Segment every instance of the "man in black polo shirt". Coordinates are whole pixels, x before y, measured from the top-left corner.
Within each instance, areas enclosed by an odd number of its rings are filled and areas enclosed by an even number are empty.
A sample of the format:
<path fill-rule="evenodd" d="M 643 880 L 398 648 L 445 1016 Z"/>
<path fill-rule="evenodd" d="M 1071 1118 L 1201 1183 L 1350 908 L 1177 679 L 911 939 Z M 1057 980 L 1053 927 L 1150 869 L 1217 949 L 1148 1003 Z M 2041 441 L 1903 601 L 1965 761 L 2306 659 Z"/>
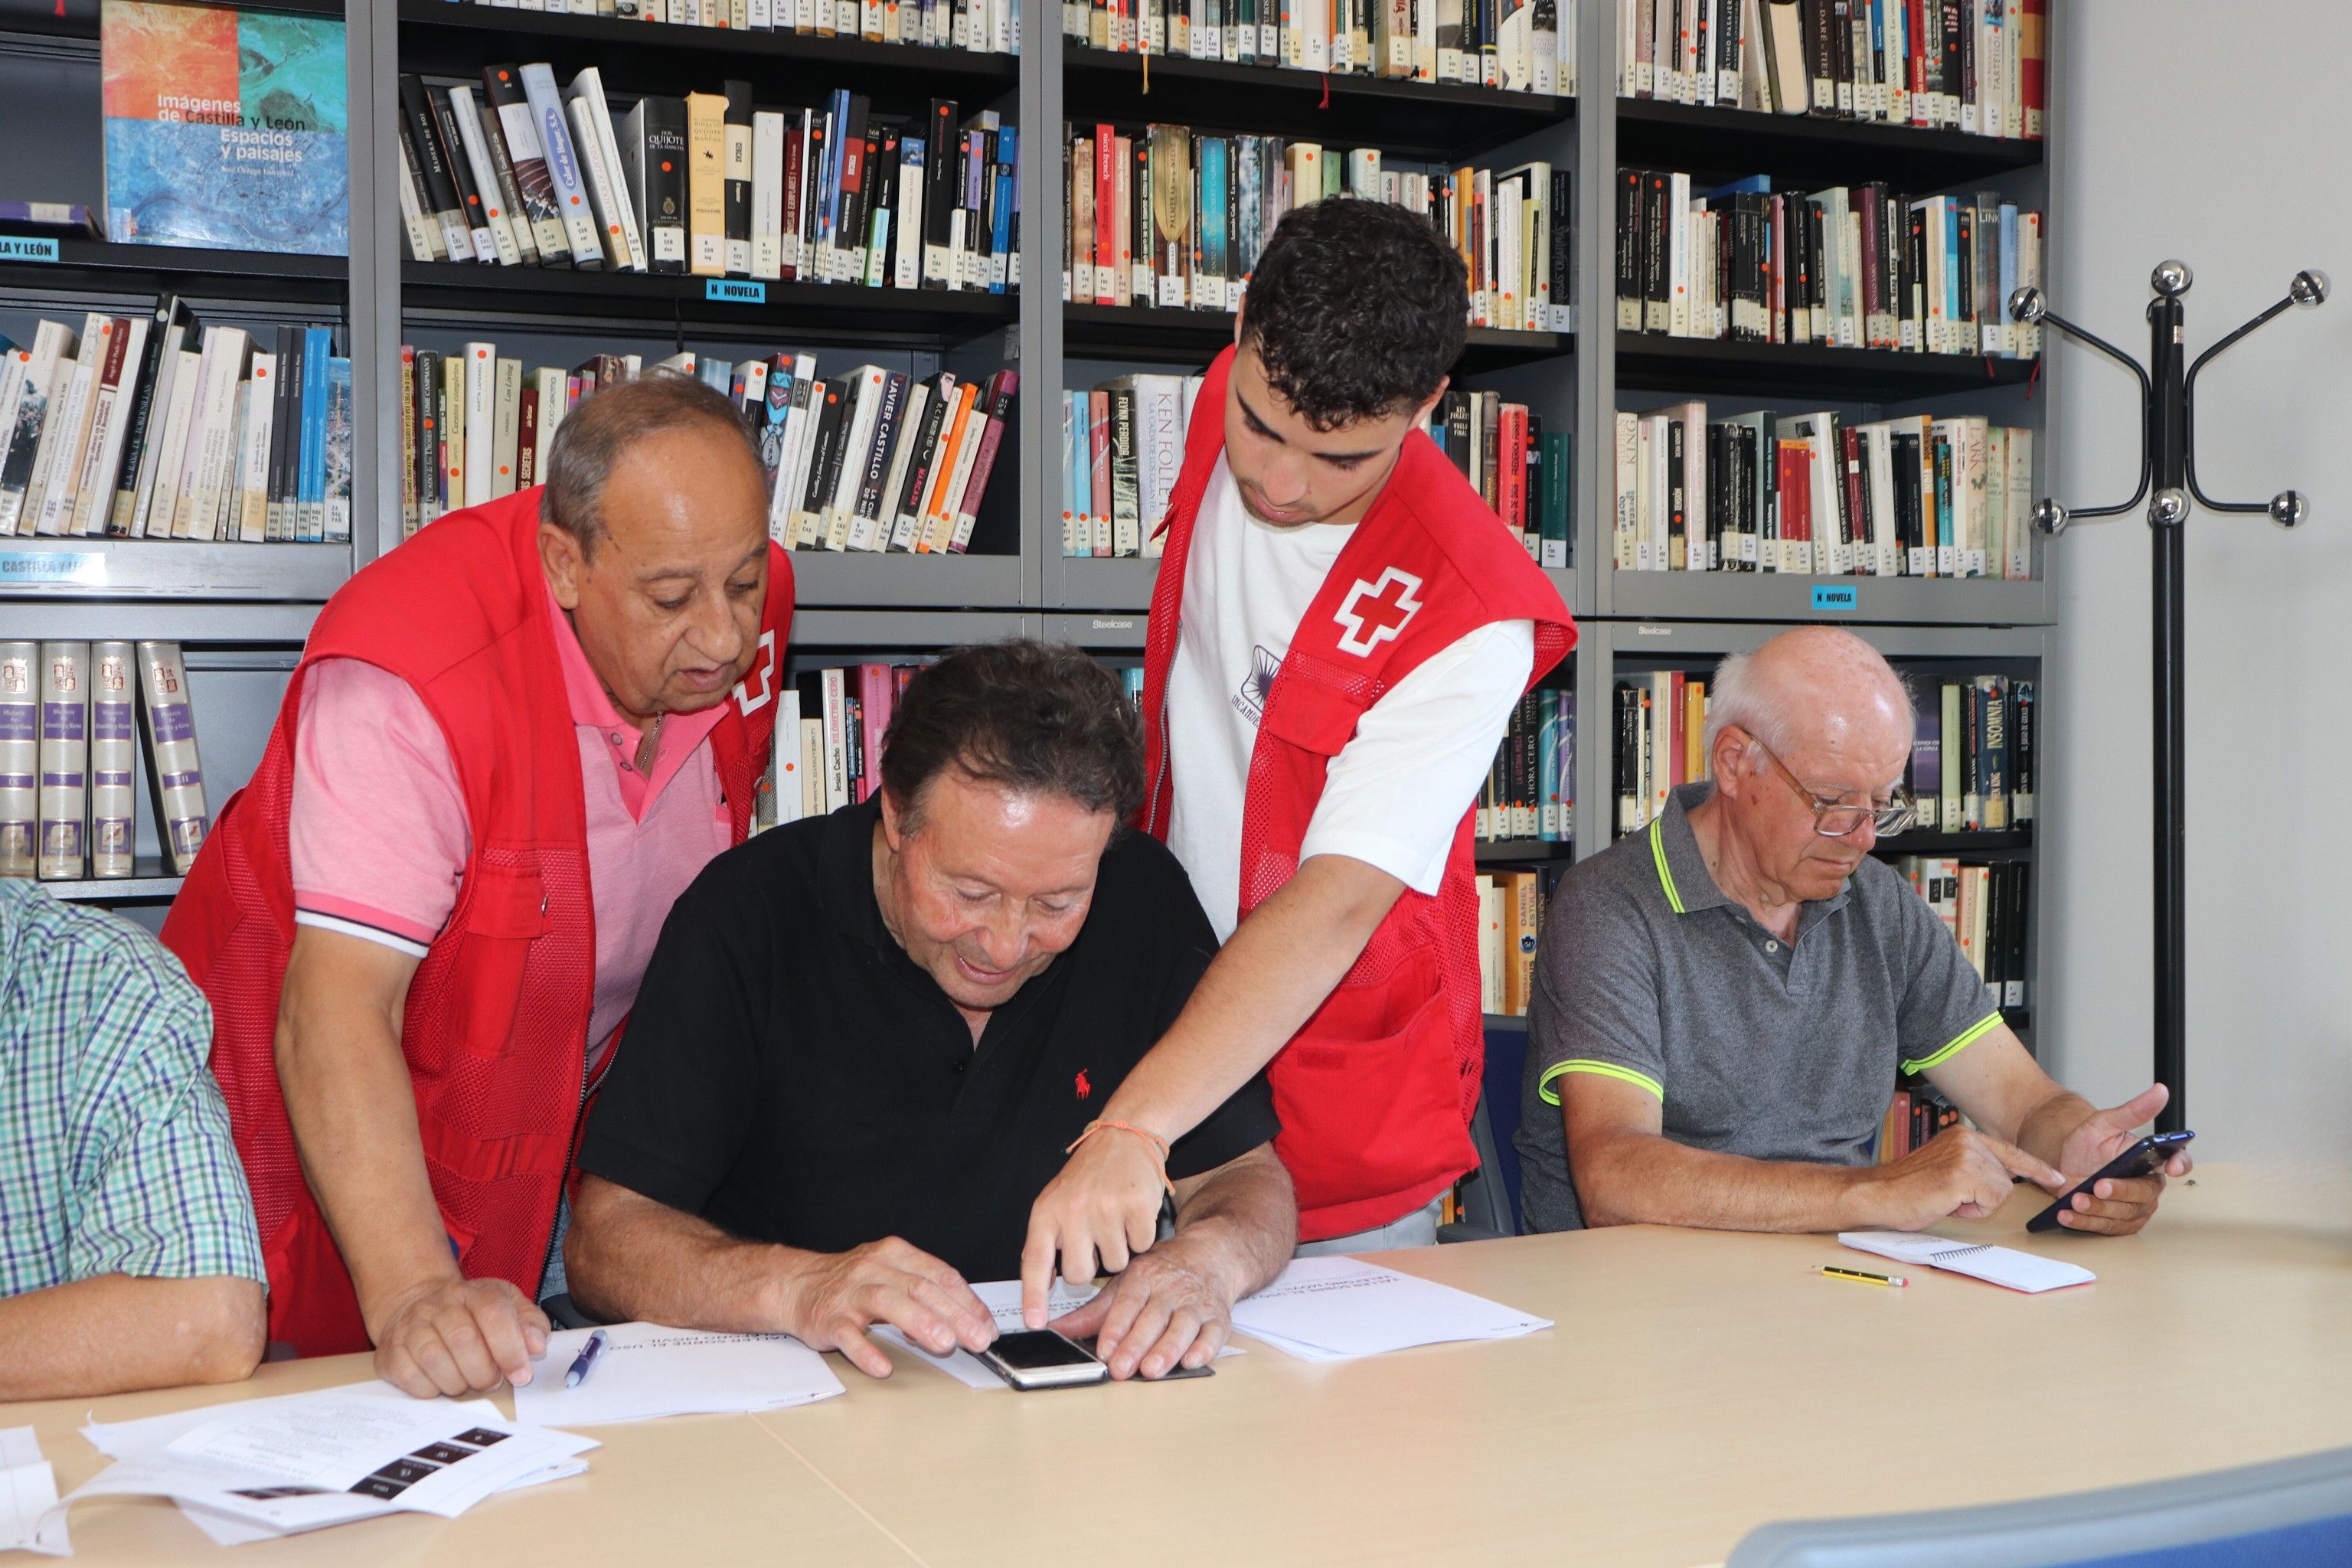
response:
<path fill-rule="evenodd" d="M 1262 1076 L 1167 1151 L 1144 1133 L 1094 1119 L 1122 1079 L 1181 1012 L 1216 943 L 1181 867 L 1155 839 L 1123 829 L 1144 789 L 1135 720 L 1113 676 L 1076 652 L 1018 641 L 961 649 L 914 678 L 893 715 L 874 799 L 761 836 L 716 858 L 673 907 L 586 1132 L 565 1262 L 573 1298 L 592 1313 L 721 1331 L 783 1331 L 885 1377 L 891 1363 L 862 1331 L 885 1322 L 936 1352 L 985 1347 L 996 1327 L 966 1280 L 1017 1279 L 1031 1204 L 1082 1136 L 1146 1139 L 1172 1183 L 1177 1232 L 1150 1250 L 1106 1260 L 1118 1279 L 1059 1328 L 1093 1335 L 1116 1377 L 1204 1364 L 1223 1343 L 1233 1303 L 1277 1274 L 1297 1239 L 1290 1179 L 1269 1148 L 1278 1124 Z"/>

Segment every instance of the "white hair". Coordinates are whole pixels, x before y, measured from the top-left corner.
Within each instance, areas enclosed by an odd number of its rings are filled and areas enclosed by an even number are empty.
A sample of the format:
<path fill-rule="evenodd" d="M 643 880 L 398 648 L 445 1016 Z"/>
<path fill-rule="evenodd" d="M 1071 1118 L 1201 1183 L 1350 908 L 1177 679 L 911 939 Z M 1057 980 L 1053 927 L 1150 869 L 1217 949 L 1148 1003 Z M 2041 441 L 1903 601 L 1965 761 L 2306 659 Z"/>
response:
<path fill-rule="evenodd" d="M 1738 727 L 1779 752 L 1790 717 L 1752 673 L 1752 654 L 1736 651 L 1725 657 L 1717 667 L 1707 690 L 1702 753 L 1711 769 L 1719 736 L 1726 726 Z"/>
<path fill-rule="evenodd" d="M 1793 708 L 1787 685 L 1756 678 L 1753 652 L 1735 652 L 1725 657 L 1717 665 L 1706 693 L 1706 714 L 1702 742 L 1704 755 L 1712 768 L 1718 736 L 1726 726 L 1736 727 L 1759 741 L 1775 754 L 1787 755 L 1789 733 L 1801 716 Z M 1872 650 L 1903 700 L 1907 728 L 1916 725 L 1916 705 L 1908 683 Z M 1760 772 L 1763 763 L 1758 760 L 1753 768 Z"/>

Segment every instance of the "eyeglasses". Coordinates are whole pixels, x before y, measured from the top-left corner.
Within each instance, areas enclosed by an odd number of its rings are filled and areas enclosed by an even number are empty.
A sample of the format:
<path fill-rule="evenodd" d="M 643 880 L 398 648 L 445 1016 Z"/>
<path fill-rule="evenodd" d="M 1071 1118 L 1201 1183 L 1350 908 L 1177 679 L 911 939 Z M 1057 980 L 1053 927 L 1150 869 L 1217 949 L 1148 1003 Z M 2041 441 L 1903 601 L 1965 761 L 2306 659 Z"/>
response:
<path fill-rule="evenodd" d="M 1750 735 L 1754 743 L 1772 763 L 1773 767 L 1813 813 L 1817 835 L 1840 838 L 1853 834 L 1866 822 L 1874 823 L 1875 834 L 1883 837 L 1900 833 L 1912 825 L 1916 816 L 1916 803 L 1899 793 L 1888 805 L 1875 807 L 1820 799 L 1796 777 L 1762 742 Z"/>

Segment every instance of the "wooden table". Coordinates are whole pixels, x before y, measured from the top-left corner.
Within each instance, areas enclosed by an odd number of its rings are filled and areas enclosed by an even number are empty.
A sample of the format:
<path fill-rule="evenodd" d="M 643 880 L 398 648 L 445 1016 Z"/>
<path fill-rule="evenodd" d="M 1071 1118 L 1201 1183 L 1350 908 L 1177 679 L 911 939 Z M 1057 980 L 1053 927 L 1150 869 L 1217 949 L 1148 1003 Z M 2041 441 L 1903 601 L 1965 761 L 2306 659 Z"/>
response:
<path fill-rule="evenodd" d="M 2171 1194 L 2155 1226 L 2131 1240 L 2021 1237 L 2030 1195 L 1983 1225 L 1942 1227 L 2085 1261 L 2098 1284 L 2033 1299 L 1926 1269 L 1903 1291 L 1834 1282 L 1807 1272 L 1817 1262 L 1872 1263 L 1822 1237 L 1719 1235 L 1639 1227 L 1390 1254 L 1387 1262 L 1556 1319 L 1557 1328 L 1517 1342 L 1439 1347 L 1348 1363 L 1306 1364 L 1258 1345 L 1204 1380 L 1025 1394 L 972 1392 L 913 1363 L 879 1385 L 842 1365 L 846 1398 L 754 1417 L 687 1418 L 601 1430 L 588 1476 L 490 1500 L 457 1521 L 402 1517 L 236 1549 L 254 1563 L 642 1563 L 992 1565 L 1091 1558 L 1133 1568 L 1167 1563 L 1717 1563 L 1753 1526 L 1772 1519 L 1958 1505 L 2159 1479 L 2352 1443 L 2352 1211 L 2344 1184 L 2210 1167 Z M 215 1551 L 167 1504 L 100 1500 L 75 1510 L 77 1557 L 88 1563 L 178 1562 Z M 67 1489 L 105 1463 L 77 1432 L 92 1401 L 0 1406 L 0 1426 L 34 1424 Z M 267 1367 L 238 1396 L 329 1385 L 369 1375 L 360 1357 Z M 187 1391 L 95 1401 L 99 1419 L 117 1420 L 220 1398 L 220 1391 Z"/>

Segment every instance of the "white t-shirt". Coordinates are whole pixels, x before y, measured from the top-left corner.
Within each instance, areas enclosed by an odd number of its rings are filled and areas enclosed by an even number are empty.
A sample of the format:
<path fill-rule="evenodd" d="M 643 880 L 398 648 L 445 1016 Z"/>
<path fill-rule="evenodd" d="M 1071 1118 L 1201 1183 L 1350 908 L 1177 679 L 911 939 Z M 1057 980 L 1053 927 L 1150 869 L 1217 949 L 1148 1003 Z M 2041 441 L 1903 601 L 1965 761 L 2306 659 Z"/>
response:
<path fill-rule="evenodd" d="M 1249 514 L 1222 456 L 1202 498 L 1187 563 L 1179 641 L 1168 687 L 1167 708 L 1174 795 L 1168 845 L 1186 869 L 1221 942 L 1237 925 L 1242 824 L 1248 772 L 1263 705 L 1300 622 L 1354 531 L 1354 525 L 1273 526 Z M 1333 760 L 1302 844 L 1301 861 L 1318 854 L 1340 854 L 1385 870 L 1424 896 L 1437 891 L 1456 826 L 1479 793 L 1534 665 L 1533 622 L 1489 623 L 1426 659 L 1365 711 L 1355 734 Z"/>

